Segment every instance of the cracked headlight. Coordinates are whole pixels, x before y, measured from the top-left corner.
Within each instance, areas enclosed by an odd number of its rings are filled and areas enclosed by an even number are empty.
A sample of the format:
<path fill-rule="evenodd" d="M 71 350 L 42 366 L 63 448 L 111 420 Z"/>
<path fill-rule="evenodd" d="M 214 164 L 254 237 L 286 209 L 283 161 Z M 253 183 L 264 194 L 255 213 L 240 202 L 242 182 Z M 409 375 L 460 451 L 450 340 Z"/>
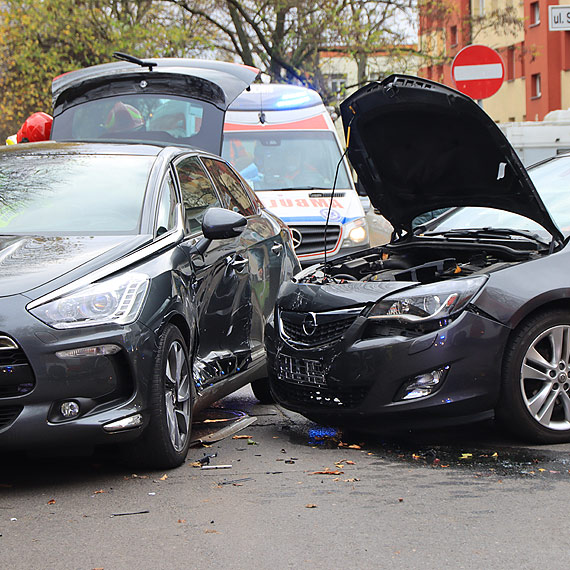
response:
<path fill-rule="evenodd" d="M 462 310 L 479 291 L 486 281 L 486 277 L 479 276 L 417 286 L 410 289 L 393 294 L 375 304 L 368 316 L 372 319 L 394 319 L 413 322 L 445 318 Z"/>
<path fill-rule="evenodd" d="M 137 273 L 126 273 L 126 274 L 90 285 L 34 308 L 30 310 L 33 315 L 48 325 L 58 329 L 63 329 L 113 323 L 122 325 L 131 323 L 138 317 L 144 301 L 150 280 L 148 275 Z"/>

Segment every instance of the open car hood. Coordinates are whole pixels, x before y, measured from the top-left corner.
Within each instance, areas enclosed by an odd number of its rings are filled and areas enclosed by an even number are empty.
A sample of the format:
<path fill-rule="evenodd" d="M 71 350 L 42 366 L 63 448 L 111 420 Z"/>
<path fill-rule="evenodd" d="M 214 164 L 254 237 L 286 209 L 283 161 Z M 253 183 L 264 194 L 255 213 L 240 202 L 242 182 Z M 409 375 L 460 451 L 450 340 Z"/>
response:
<path fill-rule="evenodd" d="M 360 89 L 341 104 L 341 113 L 348 145 L 348 156 L 373 205 L 389 220 L 397 233 L 411 232 L 413 219 L 423 213 L 438 209 L 460 206 L 490 207 L 522 215 L 539 223 L 561 242 L 564 238 L 549 214 L 515 151 L 491 118 L 469 97 L 444 85 L 412 76 L 392 75 L 382 81 L 372 83 Z"/>
<path fill-rule="evenodd" d="M 243 65 L 225 62 L 179 58 L 146 59 L 144 63 L 155 64 L 152 68 L 125 61 L 121 61 L 94 66 L 63 74 L 52 81 L 52 95 L 54 122 L 52 137 L 61 140 L 82 140 L 62 130 L 59 124 L 65 121 L 59 118 L 69 109 L 98 100 L 116 96 L 132 96 L 161 95 L 200 101 L 210 104 L 215 111 L 211 116 L 216 120 L 209 120 L 205 126 L 210 132 L 207 143 L 201 146 L 199 138 L 189 144 L 216 154 L 220 154 L 223 134 L 223 118 L 227 109 L 240 93 L 252 83 L 259 73 L 258 69 Z M 177 144 L 171 137 L 165 137 L 163 141 L 159 138 L 151 142 L 163 142 L 169 144 Z M 217 138 L 212 128 L 220 131 Z M 101 124 L 105 121 L 105 117 L 100 117 Z M 130 139 L 123 136 L 122 141 Z"/>

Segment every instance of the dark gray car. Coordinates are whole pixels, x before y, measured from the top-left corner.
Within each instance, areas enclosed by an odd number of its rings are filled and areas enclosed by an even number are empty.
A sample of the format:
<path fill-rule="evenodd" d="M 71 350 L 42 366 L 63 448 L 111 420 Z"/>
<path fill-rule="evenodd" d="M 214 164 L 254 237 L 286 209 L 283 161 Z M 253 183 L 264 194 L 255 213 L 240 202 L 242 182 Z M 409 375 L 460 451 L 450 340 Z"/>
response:
<path fill-rule="evenodd" d="M 189 446 L 192 413 L 251 381 L 263 392 L 264 374 L 263 327 L 273 308 L 279 284 L 298 268 L 286 225 L 264 209 L 256 197 L 226 162 L 215 156 L 187 148 L 99 143 L 45 143 L 6 147 L 0 155 L 0 448 L 34 448 L 38 446 L 129 442 L 134 456 L 157 468 L 173 467 L 183 462 Z"/>
<path fill-rule="evenodd" d="M 567 235 L 570 230 L 570 157 L 560 157 L 526 171 L 507 140 L 488 116 L 469 98 L 440 84 L 409 76 L 393 76 L 360 89 L 340 106 L 346 133 L 350 135 L 348 154 L 371 201 L 393 225 L 396 235 L 391 243 L 305 270 L 281 287 L 273 322 L 269 324 L 266 340 L 273 393 L 280 403 L 318 421 L 364 426 L 391 424 L 411 425 L 453 423 L 498 416 L 516 435 L 540 442 L 570 442 L 570 256 Z M 417 217 L 440 209 L 437 219 L 418 225 Z"/>

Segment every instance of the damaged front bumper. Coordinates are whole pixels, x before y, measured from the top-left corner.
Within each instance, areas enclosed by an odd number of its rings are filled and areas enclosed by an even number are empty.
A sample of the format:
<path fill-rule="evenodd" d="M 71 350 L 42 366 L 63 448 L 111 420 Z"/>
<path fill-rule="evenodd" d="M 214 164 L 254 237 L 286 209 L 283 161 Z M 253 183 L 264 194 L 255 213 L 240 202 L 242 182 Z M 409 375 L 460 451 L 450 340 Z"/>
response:
<path fill-rule="evenodd" d="M 502 356 L 510 329 L 468 309 L 446 326 L 430 332 L 420 332 L 392 325 L 381 326 L 360 315 L 355 317 L 337 340 L 315 347 L 302 347 L 283 334 L 279 313 L 266 330 L 266 346 L 271 389 L 278 403 L 317 421 L 357 425 L 363 422 L 398 424 L 445 424 L 450 419 L 473 419 L 490 416 L 499 396 Z M 438 370 L 442 380 L 431 394 L 404 400 L 405 388 L 419 376 L 429 374 Z"/>

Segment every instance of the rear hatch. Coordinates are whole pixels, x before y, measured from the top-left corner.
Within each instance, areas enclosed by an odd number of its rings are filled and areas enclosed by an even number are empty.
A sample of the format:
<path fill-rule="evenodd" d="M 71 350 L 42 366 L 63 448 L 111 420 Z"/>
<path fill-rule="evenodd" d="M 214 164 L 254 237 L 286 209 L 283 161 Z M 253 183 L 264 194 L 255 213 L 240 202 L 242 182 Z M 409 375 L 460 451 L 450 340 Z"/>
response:
<path fill-rule="evenodd" d="M 149 142 L 196 147 L 217 154 L 221 154 L 224 118 L 228 106 L 258 75 L 258 69 L 233 63 L 175 58 L 145 60 L 145 66 L 123 61 L 95 66 L 65 74 L 55 79 L 52 86 L 54 122 L 51 137 L 59 141 L 75 141 L 112 140 L 124 142 Z"/>

